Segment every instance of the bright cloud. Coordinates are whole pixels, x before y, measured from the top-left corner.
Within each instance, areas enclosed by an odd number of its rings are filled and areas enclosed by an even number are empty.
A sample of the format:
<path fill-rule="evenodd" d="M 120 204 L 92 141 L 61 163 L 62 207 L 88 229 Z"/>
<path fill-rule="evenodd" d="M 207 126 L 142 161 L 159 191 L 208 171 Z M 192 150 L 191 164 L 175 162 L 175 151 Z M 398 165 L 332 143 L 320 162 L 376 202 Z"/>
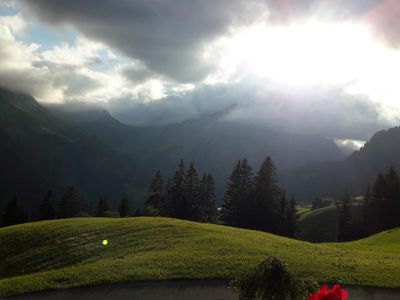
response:
<path fill-rule="evenodd" d="M 214 111 L 232 103 L 240 103 L 239 108 L 230 116 L 230 120 L 248 122 L 264 122 L 275 126 L 284 122 L 287 130 L 304 130 L 344 140 L 366 139 L 374 130 L 400 123 L 400 89 L 397 82 L 400 77 L 400 50 L 395 47 L 399 31 L 390 27 L 385 20 L 397 20 L 400 5 L 391 0 L 369 0 L 362 3 L 338 0 L 326 1 L 309 0 L 301 1 L 276 1 L 254 0 L 218 0 L 214 1 L 194 0 L 149 1 L 133 0 L 122 1 L 102 0 L 69 1 L 23 0 L 13 2 L 2 0 L 7 7 L 0 16 L 0 86 L 31 93 L 43 102 L 70 102 L 101 103 L 127 120 L 137 120 L 137 124 L 178 121 Z M 61 35 L 52 41 L 46 40 L 46 30 L 61 31 L 66 28 L 73 31 L 73 39 L 63 39 Z M 29 39 L 33 27 L 39 27 L 34 39 Z M 104 11 L 113 11 L 105 16 Z"/>

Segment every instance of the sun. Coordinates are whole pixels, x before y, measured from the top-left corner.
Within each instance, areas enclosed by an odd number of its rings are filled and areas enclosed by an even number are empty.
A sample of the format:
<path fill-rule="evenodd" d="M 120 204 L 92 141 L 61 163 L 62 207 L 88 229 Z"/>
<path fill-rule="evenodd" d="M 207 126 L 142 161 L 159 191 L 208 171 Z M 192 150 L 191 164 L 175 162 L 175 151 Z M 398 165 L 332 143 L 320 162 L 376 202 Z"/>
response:
<path fill-rule="evenodd" d="M 335 24 L 315 22 L 287 26 L 268 26 L 263 24 L 237 31 L 226 45 L 225 64 L 233 66 L 244 66 L 246 70 L 260 77 L 267 77 L 279 81 L 292 84 L 314 84 L 320 82 L 337 83 L 350 81 L 367 71 L 371 61 L 375 61 L 379 46 L 374 39 L 367 26 L 359 24 Z"/>

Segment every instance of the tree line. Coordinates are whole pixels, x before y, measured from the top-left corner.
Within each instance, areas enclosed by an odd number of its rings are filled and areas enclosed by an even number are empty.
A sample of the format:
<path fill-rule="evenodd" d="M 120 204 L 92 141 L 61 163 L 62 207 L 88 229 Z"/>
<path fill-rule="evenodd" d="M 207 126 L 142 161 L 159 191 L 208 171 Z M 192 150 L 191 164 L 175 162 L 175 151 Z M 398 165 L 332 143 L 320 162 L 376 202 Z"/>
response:
<path fill-rule="evenodd" d="M 239 160 L 235 165 L 226 185 L 226 189 L 221 207 L 217 208 L 217 203 L 215 195 L 215 187 L 212 175 L 206 172 L 200 179 L 192 162 L 186 171 L 183 160 L 181 160 L 173 177 L 167 180 L 165 186 L 161 173 L 157 171 L 151 183 L 149 190 L 150 195 L 145 204 L 145 212 L 155 215 L 202 222 L 219 223 L 231 226 L 265 231 L 281 235 L 294 237 L 296 225 L 296 204 L 293 198 L 288 200 L 284 191 L 280 189 L 275 166 L 270 157 L 267 157 L 254 177 L 250 164 L 247 159 Z"/>
<path fill-rule="evenodd" d="M 338 211 L 338 241 L 350 241 L 365 237 L 390 229 L 400 226 L 400 179 L 398 174 L 392 166 L 385 175 L 379 173 L 372 186 L 368 185 L 363 201 L 359 206 L 361 209 L 361 221 L 354 220 L 354 215 L 352 212 L 357 204 L 352 203 L 349 196 L 342 197 L 341 201 L 337 203 Z"/>
<path fill-rule="evenodd" d="M 400 227 L 400 182 L 399 175 L 392 166 L 386 175 L 379 174 L 372 186 L 368 186 L 364 199 L 363 213 L 364 225 L 367 234 L 373 234 L 396 227 Z"/>
<path fill-rule="evenodd" d="M 170 217 L 180 219 L 202 222 L 213 223 L 217 221 L 217 202 L 215 194 L 215 186 L 213 176 L 209 173 L 204 173 L 200 179 L 193 163 L 190 164 L 187 170 L 182 159 L 177 167 L 175 174 L 165 182 L 160 171 L 157 171 L 149 187 L 149 196 L 145 203 L 145 214 L 149 215 Z"/>
<path fill-rule="evenodd" d="M 59 200 L 56 202 L 50 189 L 43 197 L 38 208 L 37 218 L 30 219 L 27 212 L 16 194 L 14 194 L 6 204 L 2 218 L 1 226 L 7 226 L 19 224 L 31 221 L 37 221 L 59 219 L 77 217 L 87 217 L 91 216 L 104 217 L 125 217 L 132 216 L 132 211 L 127 193 L 124 193 L 121 199 L 118 207 L 118 211 L 113 211 L 109 206 L 107 200 L 102 196 L 97 203 L 97 207 L 94 207 L 83 200 L 78 191 L 73 186 L 69 186 L 61 196 Z"/>
<path fill-rule="evenodd" d="M 255 177 L 252 172 L 252 168 L 246 159 L 240 160 L 236 163 L 230 176 L 227 185 L 220 213 L 220 219 L 225 225 L 265 231 L 285 236 L 293 237 L 295 232 L 296 224 L 296 204 L 293 197 L 288 201 L 285 191 L 280 188 L 278 184 L 278 178 L 275 165 L 269 156 L 262 163 Z"/>
<path fill-rule="evenodd" d="M 128 195 L 124 194 L 120 201 L 118 211 L 111 211 L 106 199 L 102 196 L 97 203 L 97 207 L 93 208 L 85 202 L 74 187 L 68 187 L 58 201 L 54 201 L 52 192 L 48 191 L 41 200 L 37 220 L 49 220 L 59 218 L 84 217 L 90 216 L 105 217 L 124 217 L 136 215 L 169 217 L 207 223 L 217 223 L 231 226 L 265 231 L 281 235 L 293 237 L 296 225 L 296 204 L 293 198 L 287 199 L 285 192 L 279 186 L 276 168 L 270 157 L 266 157 L 256 175 L 253 175 L 252 168 L 247 159 L 240 160 L 234 165 L 233 170 L 228 180 L 222 203 L 218 208 L 213 177 L 210 173 L 205 173 L 199 176 L 193 162 L 186 168 L 183 160 L 180 161 L 173 176 L 165 181 L 162 176 L 160 170 L 156 172 L 148 188 L 148 196 L 145 202 L 143 211 L 133 214 L 129 202 Z M 28 217 L 16 194 L 7 203 L 4 212 L 2 225 L 5 226 L 22 223 L 28 221 Z"/>

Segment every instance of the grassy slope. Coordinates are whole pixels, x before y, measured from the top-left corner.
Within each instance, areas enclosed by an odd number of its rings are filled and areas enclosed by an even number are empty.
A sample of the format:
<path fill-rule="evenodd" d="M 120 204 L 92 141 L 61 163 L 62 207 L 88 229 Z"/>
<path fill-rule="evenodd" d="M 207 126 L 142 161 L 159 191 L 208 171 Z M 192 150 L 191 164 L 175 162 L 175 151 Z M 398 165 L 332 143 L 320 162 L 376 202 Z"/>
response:
<path fill-rule="evenodd" d="M 304 214 L 309 213 L 307 212 L 311 211 L 312 206 L 311 204 L 308 204 L 304 205 L 300 205 L 296 207 L 296 210 L 299 217 L 300 217 Z"/>
<path fill-rule="evenodd" d="M 353 284 L 393 287 L 400 287 L 400 229 L 386 232 L 358 242 L 339 244 L 313 244 L 280 237 L 265 233 L 221 226 L 158 218 L 105 219 L 101 218 L 82 218 L 31 223 L 0 229 L 0 296 L 16 294 L 47 289 L 60 288 L 134 280 L 231 278 L 252 267 L 271 254 L 283 259 L 292 271 L 322 282 L 335 281 Z M 109 239 L 109 245 L 105 249 L 101 244 L 103 239 Z"/>
<path fill-rule="evenodd" d="M 306 212 L 299 215 L 297 237 L 302 240 L 313 242 L 329 242 L 336 241 L 337 236 L 338 222 L 337 209 L 334 205 L 327 207 Z M 350 210 L 352 218 L 351 222 L 355 224 L 361 222 L 361 217 L 362 211 L 361 206 L 357 205 L 353 205 Z"/>

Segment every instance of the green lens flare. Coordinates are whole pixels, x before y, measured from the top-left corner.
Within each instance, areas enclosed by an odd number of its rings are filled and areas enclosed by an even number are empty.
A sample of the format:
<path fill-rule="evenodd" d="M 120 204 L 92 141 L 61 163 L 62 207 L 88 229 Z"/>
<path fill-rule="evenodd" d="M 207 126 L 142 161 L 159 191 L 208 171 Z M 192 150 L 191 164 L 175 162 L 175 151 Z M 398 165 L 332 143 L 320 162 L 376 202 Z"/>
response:
<path fill-rule="evenodd" d="M 103 246 L 107 246 L 108 244 L 108 240 L 103 240 L 102 242 Z"/>

